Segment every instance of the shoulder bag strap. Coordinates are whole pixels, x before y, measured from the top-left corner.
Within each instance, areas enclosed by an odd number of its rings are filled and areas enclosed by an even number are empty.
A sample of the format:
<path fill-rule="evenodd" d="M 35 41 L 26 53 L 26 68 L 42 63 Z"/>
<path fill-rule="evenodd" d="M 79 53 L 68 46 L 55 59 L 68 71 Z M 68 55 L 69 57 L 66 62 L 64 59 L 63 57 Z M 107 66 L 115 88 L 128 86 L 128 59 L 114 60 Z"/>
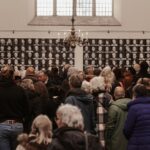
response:
<path fill-rule="evenodd" d="M 87 132 L 84 133 L 85 137 L 85 150 L 88 150 L 88 137 Z"/>

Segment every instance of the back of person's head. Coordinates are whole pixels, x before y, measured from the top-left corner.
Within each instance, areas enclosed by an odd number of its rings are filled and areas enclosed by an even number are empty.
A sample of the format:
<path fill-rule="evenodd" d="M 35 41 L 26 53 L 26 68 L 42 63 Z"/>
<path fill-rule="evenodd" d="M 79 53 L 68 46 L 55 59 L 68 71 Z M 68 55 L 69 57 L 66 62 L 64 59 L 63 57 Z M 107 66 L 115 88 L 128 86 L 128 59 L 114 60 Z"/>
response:
<path fill-rule="evenodd" d="M 82 89 L 87 93 L 91 93 L 92 91 L 91 85 L 90 82 L 89 82 L 85 80 L 82 82 L 81 90 Z"/>
<path fill-rule="evenodd" d="M 115 80 L 116 78 L 118 82 L 119 81 L 123 79 L 123 70 L 119 68 L 115 68 L 113 71 L 115 76 Z"/>
<path fill-rule="evenodd" d="M 2 67 L 1 72 L 0 74 L 3 79 L 13 79 L 14 70 L 12 66 L 8 65 L 6 65 Z"/>
<path fill-rule="evenodd" d="M 74 67 L 69 67 L 67 74 L 68 78 L 69 77 L 74 74 L 78 74 L 78 70 L 79 72 L 78 68 Z"/>
<path fill-rule="evenodd" d="M 137 82 L 137 84 L 142 84 L 148 88 L 150 88 L 150 78 L 140 78 Z"/>
<path fill-rule="evenodd" d="M 143 97 L 147 96 L 147 92 L 146 87 L 142 84 L 136 84 L 133 88 L 133 98 Z"/>
<path fill-rule="evenodd" d="M 89 65 L 87 66 L 86 66 L 85 70 L 85 74 L 89 75 L 93 75 L 94 73 L 94 69 L 93 65 Z"/>
<path fill-rule="evenodd" d="M 141 74 L 143 71 L 144 73 L 147 72 L 149 66 L 147 62 L 146 61 L 142 61 L 140 64 L 140 68 L 141 68 L 140 70 Z"/>
<path fill-rule="evenodd" d="M 40 115 L 36 117 L 33 121 L 31 129 L 31 135 L 30 133 L 29 137 L 32 136 L 30 137 L 34 136 L 36 138 L 34 139 L 36 143 L 41 144 L 46 144 L 46 145 L 50 143 L 51 143 L 52 135 L 52 124 L 48 117 L 45 115 Z"/>
<path fill-rule="evenodd" d="M 69 84 L 71 88 L 81 88 L 82 84 L 82 80 L 78 74 L 72 74 L 69 78 Z"/>
<path fill-rule="evenodd" d="M 83 117 L 79 108 L 75 106 L 69 104 L 66 104 L 64 105 L 59 106 L 58 110 L 57 108 L 56 116 L 57 114 L 57 119 L 59 119 L 59 123 L 57 123 L 58 127 L 63 127 L 63 126 L 76 128 L 81 129 L 83 129 L 84 128 Z M 61 125 L 60 123 L 61 121 Z"/>
<path fill-rule="evenodd" d="M 105 78 L 106 88 L 107 91 L 110 91 L 112 87 L 112 85 L 115 80 L 115 76 L 113 72 L 110 67 L 111 66 L 107 66 L 103 68 L 100 74 L 100 76 L 104 77 Z"/>
<path fill-rule="evenodd" d="M 28 134 L 24 133 L 20 134 L 19 134 L 17 138 L 18 143 L 24 146 L 27 144 L 28 140 Z"/>
<path fill-rule="evenodd" d="M 71 66 L 70 64 L 65 64 L 63 67 L 64 70 L 68 70 Z"/>
<path fill-rule="evenodd" d="M 28 67 L 26 70 L 26 76 L 31 75 L 35 75 L 35 69 L 32 67 Z"/>
<path fill-rule="evenodd" d="M 19 70 L 15 70 L 14 73 L 14 79 L 16 80 L 20 80 L 21 78 L 21 72 Z"/>
<path fill-rule="evenodd" d="M 53 75 L 57 75 L 59 72 L 59 70 L 57 66 L 52 66 L 51 72 Z"/>
<path fill-rule="evenodd" d="M 37 74 L 36 74 L 39 81 L 45 82 L 47 80 L 48 76 L 46 72 L 41 70 L 42 71 L 37 72 Z"/>
<path fill-rule="evenodd" d="M 94 74 L 95 76 L 99 76 L 101 72 L 100 68 L 94 68 Z"/>
<path fill-rule="evenodd" d="M 111 66 L 107 66 L 103 68 L 101 72 L 101 76 L 105 76 L 103 77 L 110 75 L 111 72 L 112 74 L 112 71 L 110 67 Z"/>
<path fill-rule="evenodd" d="M 105 90 L 105 86 L 106 86 L 104 77 L 101 76 L 97 77 L 98 76 L 94 77 L 90 80 L 90 82 L 92 90 L 92 92 L 106 91 Z"/>
<path fill-rule="evenodd" d="M 30 79 L 23 79 L 19 85 L 26 90 L 30 90 L 33 91 L 34 89 L 34 85 L 32 80 Z"/>
<path fill-rule="evenodd" d="M 34 84 L 35 92 L 36 92 L 42 97 L 48 98 L 48 89 L 47 89 L 45 84 L 41 81 L 36 82 Z"/>
<path fill-rule="evenodd" d="M 142 84 L 146 87 L 147 91 L 147 93 L 150 97 L 150 78 L 140 78 L 137 82 L 137 84 Z"/>
<path fill-rule="evenodd" d="M 136 75 L 136 72 L 134 68 L 133 67 L 129 67 L 128 70 L 131 74 L 131 75 L 135 76 L 133 75 Z"/>
<path fill-rule="evenodd" d="M 114 93 L 115 100 L 120 99 L 125 97 L 125 91 L 123 87 L 118 86 L 118 87 L 115 88 Z"/>
<path fill-rule="evenodd" d="M 83 71 L 79 70 L 78 73 L 79 78 L 83 81 L 85 79 L 85 75 Z"/>

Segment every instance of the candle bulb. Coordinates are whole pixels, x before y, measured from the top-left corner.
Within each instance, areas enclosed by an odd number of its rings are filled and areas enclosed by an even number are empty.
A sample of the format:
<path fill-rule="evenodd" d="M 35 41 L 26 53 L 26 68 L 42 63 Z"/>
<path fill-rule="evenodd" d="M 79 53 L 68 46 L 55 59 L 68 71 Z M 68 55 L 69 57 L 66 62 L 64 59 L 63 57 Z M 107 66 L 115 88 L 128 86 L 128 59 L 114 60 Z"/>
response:
<path fill-rule="evenodd" d="M 88 39 L 88 32 L 86 32 L 86 39 Z"/>
<path fill-rule="evenodd" d="M 66 32 L 64 32 L 64 40 L 66 37 Z"/>
<path fill-rule="evenodd" d="M 82 32 L 81 36 L 83 39 L 84 36 Z"/>
<path fill-rule="evenodd" d="M 60 39 L 60 33 L 58 31 L 58 39 Z"/>
<path fill-rule="evenodd" d="M 80 36 L 80 28 L 79 30 L 79 38 Z"/>

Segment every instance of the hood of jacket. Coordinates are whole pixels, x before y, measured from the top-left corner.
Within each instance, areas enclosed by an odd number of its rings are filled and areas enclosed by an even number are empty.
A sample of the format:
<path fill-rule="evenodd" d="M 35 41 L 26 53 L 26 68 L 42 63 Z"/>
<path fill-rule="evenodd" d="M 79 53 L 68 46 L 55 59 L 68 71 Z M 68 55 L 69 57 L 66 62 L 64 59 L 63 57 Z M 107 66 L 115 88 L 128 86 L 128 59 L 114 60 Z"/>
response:
<path fill-rule="evenodd" d="M 129 103 L 128 104 L 128 108 L 129 108 L 134 105 L 141 104 L 150 104 L 150 97 L 139 97 L 137 98 L 136 98 L 132 101 Z"/>
<path fill-rule="evenodd" d="M 120 99 L 119 99 L 115 101 L 113 101 L 111 105 L 114 105 L 125 111 L 128 109 L 127 105 L 130 101 L 131 103 L 131 99 L 127 98 L 122 98 Z"/>
<path fill-rule="evenodd" d="M 71 96 L 75 96 L 75 98 L 79 101 L 84 102 L 82 103 L 88 104 L 92 102 L 93 100 L 93 96 L 90 94 L 88 94 L 83 90 L 79 88 L 75 88 L 77 89 L 72 89 L 68 92 L 67 97 Z"/>
<path fill-rule="evenodd" d="M 63 128 L 59 128 L 56 130 L 55 131 L 53 136 L 54 140 L 55 138 L 58 139 L 58 140 L 63 147 L 67 150 L 69 149 L 72 150 L 84 150 L 85 148 L 85 141 L 84 134 L 81 130 L 74 128 L 67 127 L 61 127 Z"/>

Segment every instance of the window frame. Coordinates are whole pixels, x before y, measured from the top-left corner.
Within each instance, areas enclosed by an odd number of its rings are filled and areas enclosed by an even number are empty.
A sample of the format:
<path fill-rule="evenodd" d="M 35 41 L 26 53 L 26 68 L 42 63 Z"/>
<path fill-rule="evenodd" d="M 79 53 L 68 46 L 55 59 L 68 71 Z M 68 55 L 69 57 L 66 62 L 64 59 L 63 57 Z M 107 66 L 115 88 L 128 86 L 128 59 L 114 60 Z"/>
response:
<path fill-rule="evenodd" d="M 76 13 L 76 7 L 73 7 L 73 14 L 75 18 L 75 25 L 80 26 L 119 26 L 121 25 L 119 21 L 118 21 L 114 15 L 114 0 L 112 0 L 112 16 L 96 16 L 96 5 L 95 7 L 94 2 L 96 2 L 96 0 L 93 0 L 92 12 L 92 16 L 77 16 Z M 35 0 L 35 5 L 34 10 L 35 8 L 35 14 L 33 19 L 28 25 L 51 26 L 69 26 L 71 25 L 71 21 L 70 21 L 72 16 L 57 16 L 56 11 L 57 0 L 53 0 L 53 6 L 54 4 L 53 11 L 53 16 L 37 16 L 37 0 Z M 73 0 L 74 6 L 76 5 L 76 1 L 78 0 Z"/>

